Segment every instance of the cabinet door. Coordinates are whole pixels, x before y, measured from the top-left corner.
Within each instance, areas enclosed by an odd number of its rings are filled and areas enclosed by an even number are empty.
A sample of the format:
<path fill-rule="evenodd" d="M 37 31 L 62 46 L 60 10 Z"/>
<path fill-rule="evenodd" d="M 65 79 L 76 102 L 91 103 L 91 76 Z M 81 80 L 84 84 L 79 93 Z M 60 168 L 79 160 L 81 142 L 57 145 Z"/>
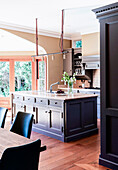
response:
<path fill-rule="evenodd" d="M 29 105 L 25 105 L 26 107 L 26 113 L 30 113 L 34 115 L 34 123 L 37 123 L 38 122 L 36 114 L 36 110 L 35 107 Z"/>
<path fill-rule="evenodd" d="M 24 112 L 25 110 L 25 106 L 21 103 L 15 103 L 14 106 L 14 116 L 16 116 L 16 114 L 20 111 Z"/>
<path fill-rule="evenodd" d="M 83 125 L 82 122 L 82 108 L 83 106 L 81 100 L 76 100 L 78 101 L 71 100 L 73 101 L 68 101 L 66 104 L 66 113 L 65 117 L 66 123 L 65 132 L 66 136 L 78 134 L 78 133 L 82 132 Z"/>
<path fill-rule="evenodd" d="M 39 127 L 43 129 L 47 129 L 48 127 L 48 123 L 49 117 L 48 108 L 44 107 L 38 107 L 37 109 L 36 107 L 36 112 L 38 116 L 38 127 Z"/>
<path fill-rule="evenodd" d="M 62 134 L 64 130 L 63 127 L 64 129 L 63 124 L 63 116 L 62 109 L 52 107 L 51 109 L 50 107 L 49 114 L 49 122 L 48 127 L 50 132 L 53 132 L 57 134 Z"/>

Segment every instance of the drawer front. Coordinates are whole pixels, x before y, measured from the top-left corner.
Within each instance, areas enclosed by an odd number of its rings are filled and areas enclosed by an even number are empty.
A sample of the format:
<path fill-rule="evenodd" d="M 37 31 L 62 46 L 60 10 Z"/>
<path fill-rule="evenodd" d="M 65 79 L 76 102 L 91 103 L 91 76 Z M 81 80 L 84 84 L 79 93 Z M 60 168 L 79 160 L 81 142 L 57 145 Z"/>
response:
<path fill-rule="evenodd" d="M 35 102 L 35 98 L 34 97 L 26 96 L 25 95 L 24 101 L 29 102 L 35 103 L 33 102 Z"/>
<path fill-rule="evenodd" d="M 36 103 L 42 105 L 47 105 L 48 101 L 47 99 L 41 98 L 36 98 Z"/>
<path fill-rule="evenodd" d="M 62 107 L 62 101 L 58 100 L 49 100 L 49 105 L 51 106 Z"/>
<path fill-rule="evenodd" d="M 16 101 L 23 101 L 23 96 L 21 95 L 14 95 L 15 102 Z"/>
<path fill-rule="evenodd" d="M 25 107 L 23 104 L 16 104 L 16 113 L 19 111 L 23 111 L 24 113 Z"/>

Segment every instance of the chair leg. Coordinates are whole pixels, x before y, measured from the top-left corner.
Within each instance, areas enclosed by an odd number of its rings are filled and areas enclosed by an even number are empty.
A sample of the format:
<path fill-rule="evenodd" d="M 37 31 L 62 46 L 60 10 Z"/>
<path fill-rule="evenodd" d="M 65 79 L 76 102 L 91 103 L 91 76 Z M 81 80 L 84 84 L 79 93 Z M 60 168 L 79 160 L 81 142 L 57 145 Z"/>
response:
<path fill-rule="evenodd" d="M 46 146 L 42 146 L 41 148 L 40 146 L 40 152 L 45 151 L 47 149 Z"/>

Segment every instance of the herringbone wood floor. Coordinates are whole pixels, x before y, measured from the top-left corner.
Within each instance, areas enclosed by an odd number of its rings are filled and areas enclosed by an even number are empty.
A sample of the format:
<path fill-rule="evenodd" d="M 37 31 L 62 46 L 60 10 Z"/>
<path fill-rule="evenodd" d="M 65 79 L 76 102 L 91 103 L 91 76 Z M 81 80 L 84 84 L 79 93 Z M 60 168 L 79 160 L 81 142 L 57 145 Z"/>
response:
<path fill-rule="evenodd" d="M 85 138 L 77 141 L 66 143 L 64 143 L 58 140 L 45 136 L 35 132 L 32 132 L 31 137 L 33 140 L 40 138 L 42 142 L 42 145 L 46 145 L 47 146 L 47 150 L 41 153 L 40 156 L 39 170 L 107 170 L 108 168 L 103 167 L 98 164 L 99 155 L 100 151 L 100 134 Z M 11 123 L 7 122 L 5 128 L 9 129 L 10 124 Z M 100 120 L 98 120 L 98 127 L 100 127 Z"/>

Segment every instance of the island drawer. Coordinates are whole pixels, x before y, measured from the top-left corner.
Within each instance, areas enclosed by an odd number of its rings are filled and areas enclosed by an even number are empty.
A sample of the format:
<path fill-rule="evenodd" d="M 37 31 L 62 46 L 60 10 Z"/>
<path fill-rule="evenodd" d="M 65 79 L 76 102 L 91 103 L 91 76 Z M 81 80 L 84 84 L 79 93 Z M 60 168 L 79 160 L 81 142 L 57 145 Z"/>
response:
<path fill-rule="evenodd" d="M 16 101 L 23 101 L 23 96 L 21 95 L 14 95 L 15 102 Z"/>
<path fill-rule="evenodd" d="M 35 102 L 35 98 L 34 97 L 26 96 L 24 97 L 24 101 L 30 102 L 34 103 Z"/>
<path fill-rule="evenodd" d="M 36 98 L 36 103 L 39 104 L 43 105 L 47 105 L 48 101 L 47 99 L 41 98 Z"/>
<path fill-rule="evenodd" d="M 62 101 L 58 100 L 49 100 L 49 105 L 53 106 L 62 107 Z"/>

